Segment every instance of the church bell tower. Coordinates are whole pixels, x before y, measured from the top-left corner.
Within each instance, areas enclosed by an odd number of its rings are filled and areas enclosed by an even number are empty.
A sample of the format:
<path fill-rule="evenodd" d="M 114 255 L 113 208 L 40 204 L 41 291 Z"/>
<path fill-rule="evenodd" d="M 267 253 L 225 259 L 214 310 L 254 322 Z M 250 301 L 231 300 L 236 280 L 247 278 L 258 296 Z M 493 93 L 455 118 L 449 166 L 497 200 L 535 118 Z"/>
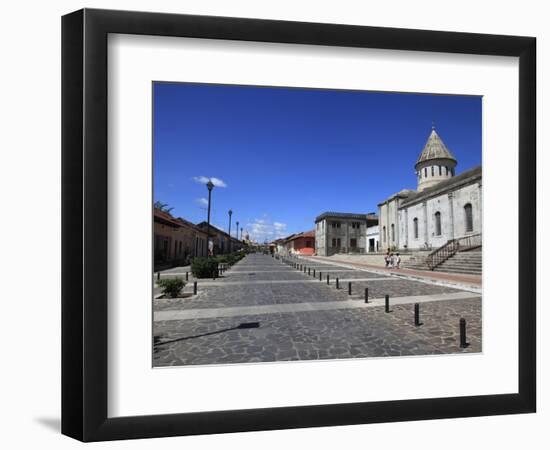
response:
<path fill-rule="evenodd" d="M 432 129 L 427 141 L 415 165 L 418 182 L 418 191 L 420 192 L 454 176 L 457 163 L 456 159 L 450 151 L 445 145 L 437 133 L 433 124 Z"/>

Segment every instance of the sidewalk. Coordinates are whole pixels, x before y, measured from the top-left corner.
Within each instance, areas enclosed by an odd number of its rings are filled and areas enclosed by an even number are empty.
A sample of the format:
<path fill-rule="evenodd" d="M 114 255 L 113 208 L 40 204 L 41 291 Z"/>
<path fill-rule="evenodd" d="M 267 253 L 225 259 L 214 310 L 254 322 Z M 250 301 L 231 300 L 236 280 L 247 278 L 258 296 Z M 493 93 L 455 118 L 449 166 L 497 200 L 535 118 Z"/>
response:
<path fill-rule="evenodd" d="M 386 268 L 378 265 L 361 263 L 329 257 L 316 256 L 312 258 L 328 262 L 343 264 L 354 267 L 367 269 L 376 271 L 380 273 L 398 276 L 404 276 L 412 278 L 448 283 L 454 285 L 468 286 L 480 289 L 482 285 L 482 277 L 478 275 L 451 273 L 438 272 L 418 270 L 405 268 L 395 269 Z"/>

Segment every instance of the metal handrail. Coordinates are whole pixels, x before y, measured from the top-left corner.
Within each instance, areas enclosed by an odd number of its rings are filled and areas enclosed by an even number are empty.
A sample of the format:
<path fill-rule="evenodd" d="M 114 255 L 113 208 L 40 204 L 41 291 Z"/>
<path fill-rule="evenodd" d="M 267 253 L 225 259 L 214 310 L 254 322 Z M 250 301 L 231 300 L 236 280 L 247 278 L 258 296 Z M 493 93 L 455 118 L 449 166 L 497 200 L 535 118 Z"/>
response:
<path fill-rule="evenodd" d="M 482 233 L 477 233 L 449 240 L 443 245 L 429 254 L 426 258 L 426 263 L 430 270 L 433 270 L 458 252 L 472 249 L 477 247 L 481 247 L 482 243 Z"/>

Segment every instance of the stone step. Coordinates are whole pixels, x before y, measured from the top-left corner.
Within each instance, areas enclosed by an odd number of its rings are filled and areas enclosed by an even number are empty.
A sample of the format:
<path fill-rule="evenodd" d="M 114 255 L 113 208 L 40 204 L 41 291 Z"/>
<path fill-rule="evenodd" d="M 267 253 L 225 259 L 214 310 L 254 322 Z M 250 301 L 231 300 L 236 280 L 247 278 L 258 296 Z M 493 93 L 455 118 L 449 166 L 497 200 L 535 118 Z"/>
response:
<path fill-rule="evenodd" d="M 475 261 L 482 260 L 481 256 L 477 257 L 460 257 L 454 256 L 450 258 L 454 260 Z"/>
<path fill-rule="evenodd" d="M 445 273 L 470 274 L 473 275 L 482 275 L 482 271 L 480 270 L 469 270 L 465 269 L 461 270 L 451 269 L 439 268 L 434 269 L 434 272 Z"/>
<path fill-rule="evenodd" d="M 474 265 L 479 264 L 477 265 L 482 264 L 482 261 L 480 260 L 455 260 L 454 257 L 443 262 L 442 264 L 464 264 L 468 265 L 472 264 Z"/>
<path fill-rule="evenodd" d="M 447 271 L 452 270 L 466 270 L 481 271 L 483 267 L 479 266 L 476 267 L 472 266 L 447 266 L 441 265 L 436 268 L 436 269 L 447 270 Z"/>

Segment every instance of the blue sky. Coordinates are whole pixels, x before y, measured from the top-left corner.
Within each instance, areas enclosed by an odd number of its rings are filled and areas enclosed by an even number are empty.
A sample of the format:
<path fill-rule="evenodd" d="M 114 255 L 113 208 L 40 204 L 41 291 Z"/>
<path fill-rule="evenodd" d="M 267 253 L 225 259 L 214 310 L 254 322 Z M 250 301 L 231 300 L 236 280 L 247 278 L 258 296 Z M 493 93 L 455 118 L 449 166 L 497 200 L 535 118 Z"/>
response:
<path fill-rule="evenodd" d="M 207 219 L 205 179 L 212 178 L 217 186 L 213 189 L 211 220 L 213 224 L 227 230 L 229 209 L 233 210 L 233 234 L 236 221 L 257 240 L 262 241 L 314 228 L 314 218 L 325 211 L 366 213 L 377 211 L 377 203 L 403 188 L 416 188 L 414 165 L 429 135 L 433 121 L 439 135 L 458 160 L 457 174 L 481 163 L 481 97 L 284 88 L 173 83 L 154 83 L 154 199 L 173 207 L 172 214 L 197 223 Z"/>

